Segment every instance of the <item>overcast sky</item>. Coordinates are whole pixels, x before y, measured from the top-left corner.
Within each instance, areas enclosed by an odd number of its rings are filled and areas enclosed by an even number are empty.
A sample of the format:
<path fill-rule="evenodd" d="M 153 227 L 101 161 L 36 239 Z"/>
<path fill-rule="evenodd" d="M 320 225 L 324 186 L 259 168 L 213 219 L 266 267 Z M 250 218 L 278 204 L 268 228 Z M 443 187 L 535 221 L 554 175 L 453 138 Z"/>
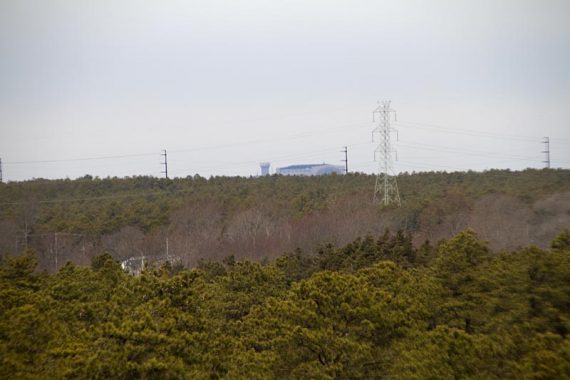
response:
<path fill-rule="evenodd" d="M 543 167 L 541 137 L 551 137 L 552 166 L 570 168 L 570 2 L 566 0 L 448 0 L 340 1 L 330 0 L 268 1 L 34 0 L 1 0 L 0 5 L 0 151 L 5 181 L 35 178 L 74 178 L 88 174 L 100 176 L 161 175 L 161 150 L 167 148 L 170 176 L 258 175 L 260 161 L 270 161 L 273 168 L 292 164 L 324 162 L 341 165 L 342 147 L 348 144 L 350 170 L 374 173 L 371 113 L 379 100 L 391 100 L 400 122 L 393 124 L 399 131 L 397 171 L 408 171 Z M 139 155 L 140 156 L 78 161 L 64 161 L 68 159 Z"/>

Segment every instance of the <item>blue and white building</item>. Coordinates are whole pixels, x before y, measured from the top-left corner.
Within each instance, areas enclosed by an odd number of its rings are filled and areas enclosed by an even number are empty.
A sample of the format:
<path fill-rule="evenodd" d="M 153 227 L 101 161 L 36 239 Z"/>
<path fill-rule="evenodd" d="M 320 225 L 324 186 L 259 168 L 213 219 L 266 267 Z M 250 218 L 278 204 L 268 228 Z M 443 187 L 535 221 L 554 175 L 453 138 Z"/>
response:
<path fill-rule="evenodd" d="M 315 176 L 333 174 L 345 174 L 345 168 L 342 166 L 338 166 L 324 163 L 322 164 L 311 164 L 293 165 L 285 167 L 276 168 L 276 174 L 284 175 L 303 176 Z"/>

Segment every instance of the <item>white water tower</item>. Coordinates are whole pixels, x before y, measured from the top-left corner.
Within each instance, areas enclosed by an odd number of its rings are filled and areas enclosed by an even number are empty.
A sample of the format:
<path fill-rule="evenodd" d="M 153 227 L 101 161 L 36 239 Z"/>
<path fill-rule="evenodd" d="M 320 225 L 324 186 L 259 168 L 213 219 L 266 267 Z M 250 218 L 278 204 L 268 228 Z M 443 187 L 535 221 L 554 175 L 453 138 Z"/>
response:
<path fill-rule="evenodd" d="M 261 171 L 261 176 L 265 176 L 269 175 L 270 162 L 262 162 L 260 163 Z"/>

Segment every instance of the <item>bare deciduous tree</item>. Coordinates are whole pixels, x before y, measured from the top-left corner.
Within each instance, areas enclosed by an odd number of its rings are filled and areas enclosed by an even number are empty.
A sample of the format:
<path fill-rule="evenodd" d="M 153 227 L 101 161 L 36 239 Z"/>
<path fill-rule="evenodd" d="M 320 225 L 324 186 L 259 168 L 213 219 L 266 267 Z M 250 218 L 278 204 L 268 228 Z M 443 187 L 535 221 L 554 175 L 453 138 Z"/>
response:
<path fill-rule="evenodd" d="M 469 218 L 469 227 L 473 228 L 479 235 L 483 239 L 488 241 L 491 249 L 513 249 L 518 247 L 527 245 L 529 242 L 529 223 L 532 216 L 532 212 L 530 208 L 521 201 L 513 197 L 501 194 L 490 194 L 484 196 L 475 202 L 472 213 Z"/>
<path fill-rule="evenodd" d="M 117 259 L 123 260 L 135 256 L 143 256 L 146 254 L 144 233 L 136 227 L 131 226 L 127 226 L 120 229 L 118 232 L 108 235 L 102 236 L 102 247 L 104 251 L 108 251 Z"/>
<path fill-rule="evenodd" d="M 570 228 L 570 192 L 553 195 L 543 200 L 536 202 L 533 206 L 534 215 L 530 223 L 530 242 L 539 246 L 547 247 L 555 236 L 563 230 Z"/>

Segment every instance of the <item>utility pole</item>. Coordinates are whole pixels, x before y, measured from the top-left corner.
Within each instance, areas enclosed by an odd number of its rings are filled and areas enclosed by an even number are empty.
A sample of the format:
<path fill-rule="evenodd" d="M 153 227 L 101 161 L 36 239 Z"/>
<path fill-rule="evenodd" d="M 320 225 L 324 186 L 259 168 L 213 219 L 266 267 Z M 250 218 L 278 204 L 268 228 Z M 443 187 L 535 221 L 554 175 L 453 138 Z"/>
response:
<path fill-rule="evenodd" d="M 169 261 L 169 240 L 167 236 L 166 239 L 166 260 Z"/>
<path fill-rule="evenodd" d="M 2 161 L 0 157 L 0 183 L 4 182 L 3 181 L 2 170 Z"/>
<path fill-rule="evenodd" d="M 345 174 L 348 174 L 348 153 L 347 146 L 345 146 L 343 150 L 340 152 L 342 152 L 346 155 L 345 156 L 344 160 L 340 160 L 345 163 Z"/>
<path fill-rule="evenodd" d="M 165 178 L 168 179 L 168 172 L 167 155 L 167 151 L 165 150 L 162 151 L 164 152 L 160 155 L 164 157 L 164 162 L 160 163 L 163 165 L 164 165 L 164 171 L 160 172 L 165 174 Z"/>
<path fill-rule="evenodd" d="M 55 259 L 55 270 L 57 273 L 58 269 L 58 232 L 54 233 L 54 253 Z"/>
<path fill-rule="evenodd" d="M 382 101 L 379 105 L 373 112 L 373 122 L 376 126 L 372 132 L 372 141 L 378 143 L 374 152 L 374 158 L 378 163 L 378 168 L 373 199 L 374 203 L 381 202 L 385 207 L 391 204 L 395 204 L 401 207 L 401 203 L 396 178 L 394 175 L 393 166 L 391 142 L 391 132 L 397 132 L 390 124 L 391 114 L 396 112 L 390 108 L 390 101 Z"/>
<path fill-rule="evenodd" d="M 545 150 L 541 152 L 545 154 L 545 159 L 542 163 L 546 164 L 546 168 L 550 169 L 550 144 L 549 137 L 544 137 L 542 141 L 542 142 L 545 146 Z"/>

